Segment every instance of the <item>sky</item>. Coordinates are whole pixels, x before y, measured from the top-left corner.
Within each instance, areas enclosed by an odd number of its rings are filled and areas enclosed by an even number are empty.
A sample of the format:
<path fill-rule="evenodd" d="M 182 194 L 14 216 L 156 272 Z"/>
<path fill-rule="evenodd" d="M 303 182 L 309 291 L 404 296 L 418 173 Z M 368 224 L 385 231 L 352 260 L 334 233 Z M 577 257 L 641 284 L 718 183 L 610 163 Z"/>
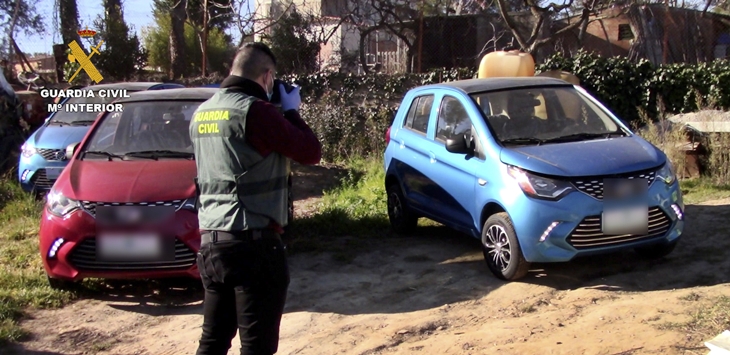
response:
<path fill-rule="evenodd" d="M 38 13 L 44 17 L 44 23 L 46 28 L 45 33 L 39 35 L 27 36 L 21 31 L 15 34 L 15 38 L 21 50 L 25 53 L 33 53 L 38 52 L 51 53 L 53 43 L 61 43 L 61 38 L 60 34 L 54 25 L 54 0 L 36 0 L 35 6 Z M 125 21 L 127 22 L 128 26 L 133 27 L 136 32 L 141 35 L 142 27 L 153 24 L 152 9 L 152 0 L 122 0 Z M 90 29 L 93 29 L 93 22 L 97 15 L 102 15 L 103 11 L 102 0 L 77 0 L 79 12 L 79 20 L 82 27 L 88 25 Z"/>
<path fill-rule="evenodd" d="M 52 44 L 62 42 L 60 34 L 54 25 L 54 8 L 55 0 L 35 0 L 36 11 L 43 16 L 46 30 L 43 34 L 39 35 L 27 36 L 21 31 L 16 33 L 15 38 L 18 45 L 23 52 L 28 54 L 37 53 L 52 53 Z M 152 6 L 152 0 L 122 0 L 124 18 L 128 26 L 133 27 L 140 37 L 143 27 L 153 25 Z M 88 25 L 89 29 L 93 29 L 93 22 L 98 15 L 103 15 L 103 0 L 77 0 L 77 4 L 79 12 L 79 21 L 82 28 Z"/>

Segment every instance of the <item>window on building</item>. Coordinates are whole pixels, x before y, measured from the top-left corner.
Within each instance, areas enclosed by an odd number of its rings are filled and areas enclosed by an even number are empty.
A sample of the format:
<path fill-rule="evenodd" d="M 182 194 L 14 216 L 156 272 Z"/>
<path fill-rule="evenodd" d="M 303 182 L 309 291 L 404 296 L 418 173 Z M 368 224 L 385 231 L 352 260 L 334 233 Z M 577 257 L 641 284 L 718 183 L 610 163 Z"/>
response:
<path fill-rule="evenodd" d="M 618 40 L 630 40 L 635 38 L 632 30 L 630 24 L 619 24 L 618 31 L 619 29 Z"/>

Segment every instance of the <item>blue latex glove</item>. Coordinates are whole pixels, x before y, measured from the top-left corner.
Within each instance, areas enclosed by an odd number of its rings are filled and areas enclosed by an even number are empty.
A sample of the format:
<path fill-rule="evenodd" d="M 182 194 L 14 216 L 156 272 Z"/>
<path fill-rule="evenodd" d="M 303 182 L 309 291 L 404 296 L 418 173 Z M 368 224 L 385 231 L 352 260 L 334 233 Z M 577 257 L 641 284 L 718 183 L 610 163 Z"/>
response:
<path fill-rule="evenodd" d="M 284 111 L 287 111 L 292 109 L 299 110 L 301 103 L 300 91 L 300 87 L 295 85 L 293 90 L 289 93 L 287 93 L 283 85 L 281 83 L 279 86 L 279 90 L 281 98 L 281 106 Z"/>

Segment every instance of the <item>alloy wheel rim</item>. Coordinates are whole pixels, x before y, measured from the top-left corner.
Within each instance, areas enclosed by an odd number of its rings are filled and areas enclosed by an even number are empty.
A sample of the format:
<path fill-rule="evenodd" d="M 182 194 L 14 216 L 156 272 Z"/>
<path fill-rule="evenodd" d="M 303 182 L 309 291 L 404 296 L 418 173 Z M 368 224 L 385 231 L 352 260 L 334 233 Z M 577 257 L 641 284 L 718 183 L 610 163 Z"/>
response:
<path fill-rule="evenodd" d="M 487 230 L 486 235 L 485 246 L 488 250 L 487 254 L 491 262 L 502 271 L 503 271 L 509 267 L 511 259 L 511 248 L 506 230 L 501 225 L 491 225 Z"/>

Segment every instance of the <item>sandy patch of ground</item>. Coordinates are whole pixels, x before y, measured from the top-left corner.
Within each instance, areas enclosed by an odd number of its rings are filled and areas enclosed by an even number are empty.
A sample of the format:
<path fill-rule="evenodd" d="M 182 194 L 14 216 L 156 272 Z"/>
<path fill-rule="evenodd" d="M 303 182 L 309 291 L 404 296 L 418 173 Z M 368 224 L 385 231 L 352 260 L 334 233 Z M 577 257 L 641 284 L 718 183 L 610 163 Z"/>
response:
<path fill-rule="evenodd" d="M 562 264 L 535 265 L 530 275 L 520 282 L 504 283 L 493 277 L 485 266 L 478 241 L 441 227 L 422 227 L 415 236 L 379 239 L 377 244 L 345 265 L 326 255 L 296 255 L 290 258 L 292 277 L 278 354 L 537 354 L 707 354 L 704 336 L 661 326 L 691 320 L 696 309 L 719 295 L 730 296 L 730 243 L 729 232 L 730 198 L 687 207 L 687 226 L 683 241 L 667 259 L 653 262 L 638 260 L 632 252 L 576 260 Z M 36 311 L 22 325 L 33 332 L 33 339 L 1 351 L 5 354 L 122 354 L 177 355 L 194 354 L 200 334 L 202 291 L 182 288 L 150 289 L 138 286 L 126 291 L 122 283 L 111 289 L 58 310 Z M 298 181 L 297 209 L 300 213 L 314 206 L 324 176 L 332 177 L 338 171 L 313 168 L 297 172 L 304 178 Z M 238 339 L 234 339 L 230 354 L 237 354 Z"/>

